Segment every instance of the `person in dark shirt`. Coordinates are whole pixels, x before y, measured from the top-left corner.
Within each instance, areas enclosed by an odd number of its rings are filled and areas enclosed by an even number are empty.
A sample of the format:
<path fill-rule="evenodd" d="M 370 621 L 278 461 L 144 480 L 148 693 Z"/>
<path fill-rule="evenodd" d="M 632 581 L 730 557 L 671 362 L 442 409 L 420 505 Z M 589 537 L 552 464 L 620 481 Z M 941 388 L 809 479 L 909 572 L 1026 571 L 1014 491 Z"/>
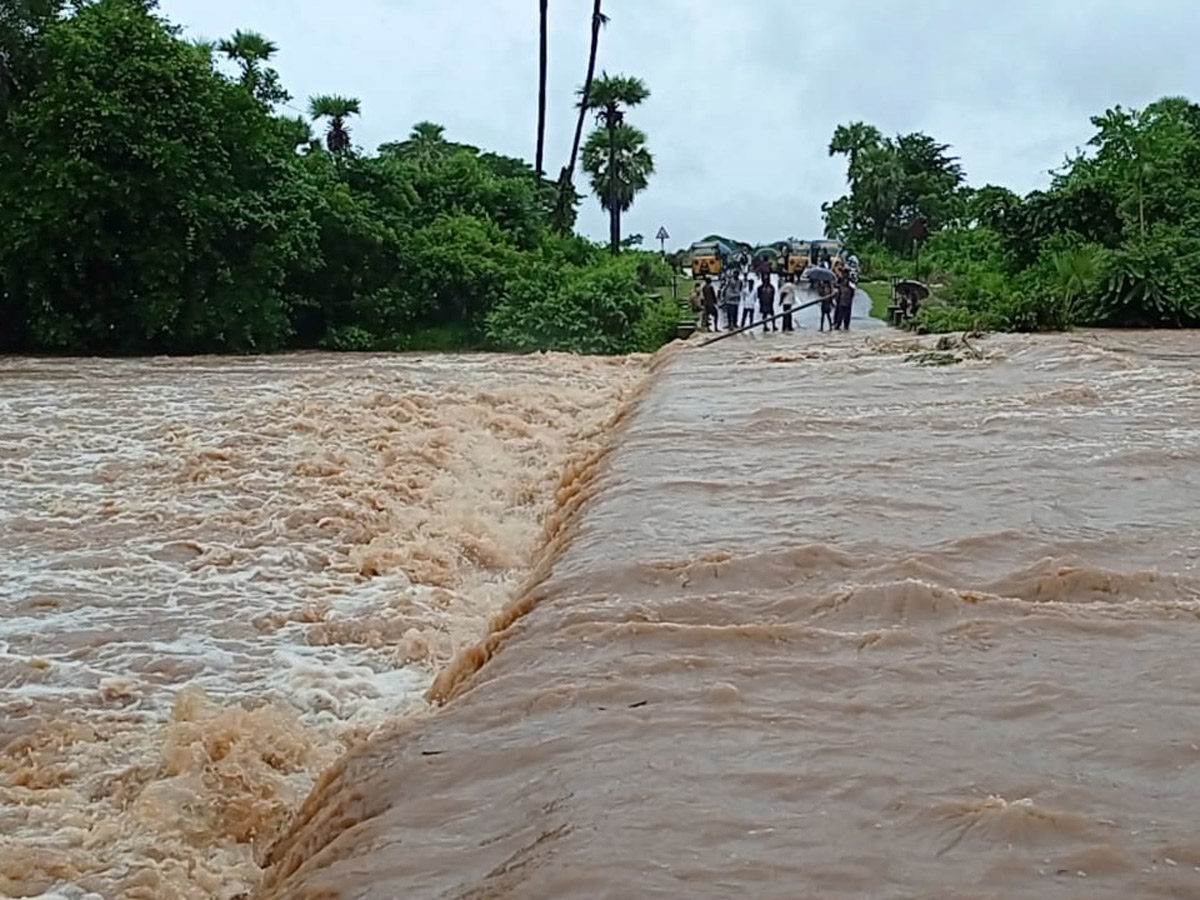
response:
<path fill-rule="evenodd" d="M 834 312 L 836 288 L 825 282 L 819 282 L 818 289 L 820 300 L 820 323 L 819 330 L 824 332 L 827 321 L 830 331 L 834 330 Z"/>
<path fill-rule="evenodd" d="M 769 330 L 773 332 L 778 330 L 776 324 L 773 320 L 768 323 L 768 319 L 772 318 L 774 314 L 775 289 L 768 275 L 758 289 L 759 308 L 763 318 L 763 329 L 764 333 Z"/>
<path fill-rule="evenodd" d="M 834 322 L 834 329 L 849 330 L 855 289 L 850 283 L 848 277 L 843 277 L 838 284 Z"/>
<path fill-rule="evenodd" d="M 716 331 L 718 327 L 718 304 L 716 291 L 712 284 L 711 278 L 706 277 L 702 290 L 703 310 L 703 327 L 705 331 Z"/>

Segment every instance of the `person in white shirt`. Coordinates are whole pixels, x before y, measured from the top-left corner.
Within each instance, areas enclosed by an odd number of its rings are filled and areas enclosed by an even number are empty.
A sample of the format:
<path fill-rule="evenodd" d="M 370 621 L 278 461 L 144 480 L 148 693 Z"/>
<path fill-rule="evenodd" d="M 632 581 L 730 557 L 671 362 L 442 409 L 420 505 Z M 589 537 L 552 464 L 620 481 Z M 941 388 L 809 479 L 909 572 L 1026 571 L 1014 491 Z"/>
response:
<path fill-rule="evenodd" d="M 747 278 L 744 283 L 740 302 L 741 314 L 741 327 L 745 328 L 753 325 L 755 320 L 755 312 L 757 304 L 757 297 L 754 278 Z"/>
<path fill-rule="evenodd" d="M 792 332 L 795 330 L 793 321 L 792 310 L 795 304 L 795 297 L 796 285 L 787 279 L 782 285 L 780 289 L 780 301 L 784 315 L 782 317 L 782 330 L 785 332 Z"/>

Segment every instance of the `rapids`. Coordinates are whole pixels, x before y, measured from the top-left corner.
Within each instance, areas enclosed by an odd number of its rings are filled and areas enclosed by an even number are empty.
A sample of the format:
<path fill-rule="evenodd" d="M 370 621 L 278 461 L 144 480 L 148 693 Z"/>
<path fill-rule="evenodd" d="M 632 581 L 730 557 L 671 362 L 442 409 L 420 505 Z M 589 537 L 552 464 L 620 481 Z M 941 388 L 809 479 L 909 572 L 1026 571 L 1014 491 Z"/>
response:
<path fill-rule="evenodd" d="M 952 348 L 962 361 L 941 367 L 932 340 L 858 331 L 845 335 L 747 336 L 705 348 L 671 348 L 655 358 L 289 356 L 257 360 L 0 360 L 0 603 L 0 895 L 61 900 L 599 897 L 1179 898 L 1200 895 L 1200 702 L 1200 514 L 1200 371 L 1186 333 L 996 336 Z"/>
<path fill-rule="evenodd" d="M 256 359 L 0 360 L 0 897 L 220 900 L 246 895 L 261 879 L 258 857 L 328 765 L 387 721 L 426 710 L 424 696 L 437 669 L 474 642 L 526 573 L 554 504 L 559 479 L 605 446 L 605 426 L 644 374 L 646 361 L 568 357 L 297 355 Z"/>
<path fill-rule="evenodd" d="M 1079 334 L 994 337 L 969 344 L 958 364 L 933 366 L 932 342 L 859 335 L 735 341 L 667 354 L 617 430 L 611 452 L 574 478 L 534 573 L 481 643 L 441 672 L 431 694 L 445 706 L 433 715 L 397 721 L 327 771 L 271 851 L 260 900 L 435 898 L 1013 898 L 1174 898 L 1200 896 L 1200 701 L 1200 374 L 1188 334 Z"/>

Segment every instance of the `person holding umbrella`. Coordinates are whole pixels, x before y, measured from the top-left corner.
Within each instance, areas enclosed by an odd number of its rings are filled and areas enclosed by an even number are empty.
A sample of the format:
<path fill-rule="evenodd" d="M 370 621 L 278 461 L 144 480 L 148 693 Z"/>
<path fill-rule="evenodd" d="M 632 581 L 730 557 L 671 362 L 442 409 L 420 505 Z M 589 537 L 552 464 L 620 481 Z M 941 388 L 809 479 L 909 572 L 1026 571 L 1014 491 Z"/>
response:
<path fill-rule="evenodd" d="M 834 294 L 828 282 L 821 282 L 819 286 L 820 304 L 820 322 L 819 331 L 825 331 L 826 322 L 828 323 L 830 331 L 834 330 Z"/>
<path fill-rule="evenodd" d="M 817 293 L 820 299 L 820 306 L 821 316 L 819 330 L 824 332 L 826 321 L 833 330 L 834 291 L 833 287 L 834 277 L 832 272 L 819 266 L 816 262 L 804 272 L 803 276 Z"/>

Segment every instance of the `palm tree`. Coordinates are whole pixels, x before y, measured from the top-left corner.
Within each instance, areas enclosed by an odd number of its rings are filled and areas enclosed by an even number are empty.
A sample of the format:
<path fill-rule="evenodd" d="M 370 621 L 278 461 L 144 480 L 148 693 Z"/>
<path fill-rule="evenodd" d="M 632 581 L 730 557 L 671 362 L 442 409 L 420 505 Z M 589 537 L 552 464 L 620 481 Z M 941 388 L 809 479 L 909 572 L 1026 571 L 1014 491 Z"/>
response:
<path fill-rule="evenodd" d="M 1052 257 L 1057 284 L 1063 298 L 1057 318 L 1059 327 L 1069 328 L 1076 318 L 1080 301 L 1089 294 L 1096 283 L 1098 276 L 1095 253 L 1085 247 L 1061 251 Z"/>
<path fill-rule="evenodd" d="M 574 175 L 580 149 L 586 116 L 592 109 L 590 102 L 601 30 L 609 20 L 602 12 L 602 0 L 594 0 L 591 27 L 591 41 L 587 71 L 584 83 L 579 92 L 578 114 L 571 152 L 568 164 L 561 173 L 556 208 L 555 221 L 561 226 L 566 220 L 566 210 L 574 195 L 573 186 Z"/>
<path fill-rule="evenodd" d="M 350 133 L 346 126 L 346 120 L 350 115 L 360 115 L 360 101 L 356 98 L 348 98 L 335 95 L 321 95 L 310 98 L 310 113 L 313 119 L 327 118 L 330 120 L 326 131 L 326 145 L 331 152 L 339 155 L 345 153 L 351 146 Z"/>
<path fill-rule="evenodd" d="M 548 58 L 548 0 L 540 0 L 539 88 L 538 103 L 538 115 L 535 166 L 537 178 L 540 183 L 544 168 L 545 131 L 546 127 L 546 101 Z"/>
<path fill-rule="evenodd" d="M 426 165 L 444 156 L 453 145 L 446 141 L 444 135 L 445 127 L 429 121 L 423 121 L 416 124 L 405 141 L 388 143 L 380 146 L 380 153 L 393 154 L 421 165 Z"/>
<path fill-rule="evenodd" d="M 239 30 L 230 38 L 221 40 L 217 45 L 217 49 L 239 65 L 242 71 L 242 84 L 252 88 L 257 79 L 260 64 L 269 60 L 278 50 L 277 45 L 256 32 L 244 32 Z"/>
<path fill-rule="evenodd" d="M 882 134 L 877 127 L 859 121 L 844 125 L 839 125 L 835 131 L 828 149 L 829 155 L 844 154 L 849 157 L 849 169 L 854 169 L 861 153 L 870 148 L 878 146 L 882 139 Z"/>
<path fill-rule="evenodd" d="M 593 81 L 588 99 L 587 108 L 595 112 L 598 120 L 604 127 L 611 130 L 623 124 L 625 109 L 642 104 L 650 95 L 649 90 L 641 79 L 622 75 L 610 76 L 606 73 L 602 73 L 601 77 Z"/>
<path fill-rule="evenodd" d="M 638 105 L 650 96 L 649 90 L 641 79 L 621 75 L 609 76 L 606 72 L 593 81 L 589 94 L 587 107 L 595 113 L 608 140 L 610 158 L 605 168 L 619 175 L 618 162 L 615 158 L 622 146 L 617 133 L 624 124 L 625 110 Z M 623 207 L 604 205 L 610 214 L 611 249 L 614 254 L 619 253 L 620 215 L 628 206 Z M 587 164 L 587 146 L 595 148 L 597 137 L 593 132 L 584 148 L 584 168 L 590 175 L 595 189 L 595 159 L 591 168 Z M 641 135 L 643 145 L 645 136 L 633 128 L 632 134 Z M 630 133 L 626 133 L 623 137 L 628 140 Z"/>
<path fill-rule="evenodd" d="M 621 251 L 621 215 L 631 207 L 637 194 L 645 189 L 654 170 L 653 157 L 646 148 L 646 135 L 636 128 L 621 122 L 615 126 L 597 129 L 589 137 L 582 150 L 582 163 L 584 171 L 588 173 L 592 188 L 610 217 L 610 250 L 615 255 Z"/>

